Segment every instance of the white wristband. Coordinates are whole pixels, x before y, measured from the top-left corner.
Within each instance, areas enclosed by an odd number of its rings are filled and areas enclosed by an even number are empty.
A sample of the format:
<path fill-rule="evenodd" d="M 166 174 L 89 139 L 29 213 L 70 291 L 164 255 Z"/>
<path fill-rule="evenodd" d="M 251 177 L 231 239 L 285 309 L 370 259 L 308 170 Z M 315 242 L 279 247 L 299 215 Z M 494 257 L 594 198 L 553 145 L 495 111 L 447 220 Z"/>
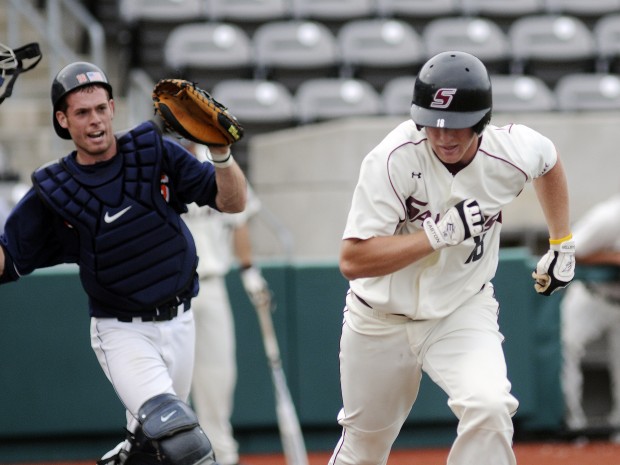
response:
<path fill-rule="evenodd" d="M 233 164 L 234 159 L 230 150 L 230 149 L 224 154 L 214 154 L 211 152 L 208 153 L 208 159 L 213 163 L 216 168 L 227 168 Z"/>

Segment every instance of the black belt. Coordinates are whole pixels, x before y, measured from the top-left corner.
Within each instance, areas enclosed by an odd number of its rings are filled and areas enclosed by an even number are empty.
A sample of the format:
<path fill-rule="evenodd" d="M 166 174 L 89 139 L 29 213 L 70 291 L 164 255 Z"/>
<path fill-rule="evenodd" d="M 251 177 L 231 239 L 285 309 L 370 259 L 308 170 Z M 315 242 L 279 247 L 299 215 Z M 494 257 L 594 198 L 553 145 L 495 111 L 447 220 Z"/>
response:
<path fill-rule="evenodd" d="M 133 317 L 128 316 L 124 317 L 117 317 L 117 320 L 121 322 L 133 322 L 134 318 L 138 318 L 143 322 L 155 322 L 168 321 L 178 316 L 179 312 L 179 308 L 181 308 L 183 312 L 190 309 L 190 299 L 186 299 L 179 302 L 171 304 L 166 304 L 156 308 L 153 314 L 141 316 Z"/>

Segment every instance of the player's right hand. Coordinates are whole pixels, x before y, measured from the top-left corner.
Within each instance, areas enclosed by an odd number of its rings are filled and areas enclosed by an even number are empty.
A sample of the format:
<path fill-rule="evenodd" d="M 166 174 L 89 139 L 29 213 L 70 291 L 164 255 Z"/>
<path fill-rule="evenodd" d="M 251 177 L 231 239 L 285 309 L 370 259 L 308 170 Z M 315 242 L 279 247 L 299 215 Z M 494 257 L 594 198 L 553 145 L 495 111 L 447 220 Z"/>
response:
<path fill-rule="evenodd" d="M 257 267 L 251 266 L 240 271 L 240 275 L 243 286 L 250 300 L 255 307 L 270 306 L 271 304 L 271 292 L 267 282 L 262 275 L 261 271 Z"/>
<path fill-rule="evenodd" d="M 484 219 L 478 202 L 474 199 L 467 199 L 458 203 L 447 211 L 437 224 L 430 217 L 424 221 L 423 226 L 431 245 L 434 249 L 438 249 L 448 246 L 453 246 L 459 244 L 468 238 L 480 235 L 483 231 L 484 223 Z"/>

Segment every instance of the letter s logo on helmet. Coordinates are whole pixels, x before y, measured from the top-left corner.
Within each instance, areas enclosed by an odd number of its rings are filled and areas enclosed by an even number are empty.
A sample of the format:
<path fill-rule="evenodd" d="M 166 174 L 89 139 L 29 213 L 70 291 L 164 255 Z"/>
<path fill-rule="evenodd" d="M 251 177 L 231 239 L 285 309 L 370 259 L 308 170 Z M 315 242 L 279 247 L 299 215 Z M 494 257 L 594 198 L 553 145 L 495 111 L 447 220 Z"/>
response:
<path fill-rule="evenodd" d="M 430 107 L 444 109 L 449 107 L 457 90 L 456 88 L 441 88 L 434 94 L 433 100 L 430 104 Z"/>

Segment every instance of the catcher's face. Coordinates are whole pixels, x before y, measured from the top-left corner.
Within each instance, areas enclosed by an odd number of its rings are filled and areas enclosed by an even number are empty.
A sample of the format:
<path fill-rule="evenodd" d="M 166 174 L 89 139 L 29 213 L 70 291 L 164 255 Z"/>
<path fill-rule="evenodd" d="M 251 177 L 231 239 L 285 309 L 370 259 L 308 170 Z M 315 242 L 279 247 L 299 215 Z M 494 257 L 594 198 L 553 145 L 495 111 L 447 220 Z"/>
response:
<path fill-rule="evenodd" d="M 116 144 L 112 124 L 114 109 L 114 101 L 110 99 L 106 90 L 101 87 L 87 87 L 70 93 L 66 98 L 67 108 L 65 112 L 57 111 L 56 117 L 60 125 L 68 130 L 76 147 L 78 164 L 92 164 L 110 159 L 116 154 Z"/>
<path fill-rule="evenodd" d="M 478 145 L 478 135 L 474 132 L 472 128 L 454 129 L 425 127 L 429 142 L 434 152 L 441 161 L 445 164 L 459 164 L 466 165 L 473 159 L 477 151 Z"/>

